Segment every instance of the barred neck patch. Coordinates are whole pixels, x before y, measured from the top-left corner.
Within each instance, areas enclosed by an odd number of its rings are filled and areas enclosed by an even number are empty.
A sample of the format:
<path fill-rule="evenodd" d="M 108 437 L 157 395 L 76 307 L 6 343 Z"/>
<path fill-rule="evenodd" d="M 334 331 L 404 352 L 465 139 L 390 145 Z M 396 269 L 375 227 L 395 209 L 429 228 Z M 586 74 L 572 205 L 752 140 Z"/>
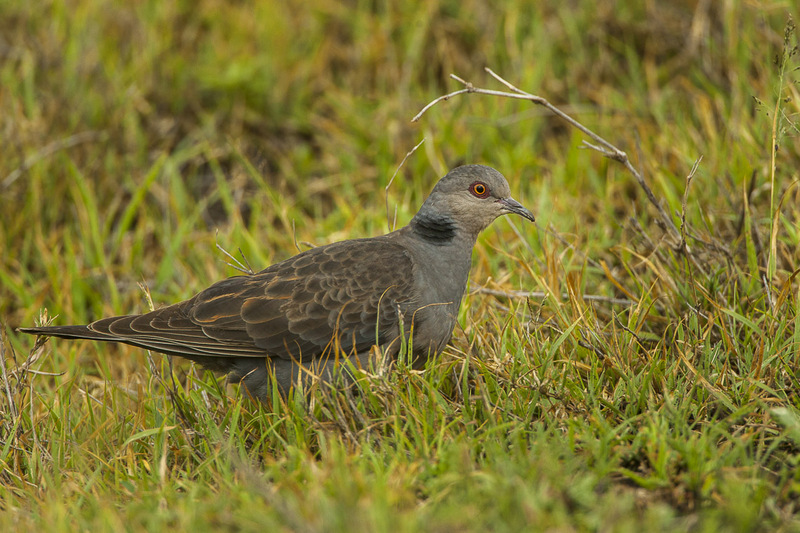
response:
<path fill-rule="evenodd" d="M 437 245 L 446 245 L 453 241 L 456 235 L 457 227 L 455 222 L 450 216 L 439 214 L 425 213 L 419 212 L 412 220 L 410 224 L 415 234 L 421 237 L 422 239 Z"/>

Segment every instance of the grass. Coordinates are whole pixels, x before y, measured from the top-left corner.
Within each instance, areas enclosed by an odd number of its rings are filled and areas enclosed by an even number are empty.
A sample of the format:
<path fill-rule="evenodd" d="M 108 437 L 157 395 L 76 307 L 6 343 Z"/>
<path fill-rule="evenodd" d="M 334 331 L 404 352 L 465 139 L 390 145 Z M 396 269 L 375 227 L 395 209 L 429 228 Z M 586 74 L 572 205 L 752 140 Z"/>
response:
<path fill-rule="evenodd" d="M 281 3 L 82 1 L 68 4 L 7 2 L 0 5 L 0 307 L 4 369 L 0 399 L 0 528 L 19 530 L 325 530 L 795 531 L 800 529 L 800 285 L 800 211 L 798 113 L 797 7 L 791 2 L 638 2 L 612 8 L 595 2 L 515 4 L 503 9 L 472 0 L 407 4 L 307 2 L 302 9 Z M 242 252 L 256 269 L 296 253 L 297 248 L 385 232 L 384 188 L 406 153 L 424 137 L 426 142 L 405 162 L 388 193 L 400 224 L 407 222 L 437 178 L 462 161 L 489 163 L 509 177 L 514 195 L 536 214 L 537 226 L 500 220 L 478 240 L 471 280 L 451 346 L 422 373 L 402 367 L 389 376 L 363 376 L 357 395 L 314 391 L 311 398 L 254 405 L 222 379 L 132 348 L 55 340 L 40 346 L 12 329 L 36 321 L 43 307 L 60 325 L 148 309 L 144 280 L 157 306 L 177 301 L 234 272 L 214 244 Z M 585 136 L 528 102 L 466 94 L 439 104 L 413 124 L 409 121 L 428 101 L 461 87 L 447 76 L 452 72 L 478 86 L 504 90 L 484 72 L 486 65 L 522 89 L 544 97 L 627 153 L 666 213 L 667 223 L 625 167 L 581 146 Z"/>

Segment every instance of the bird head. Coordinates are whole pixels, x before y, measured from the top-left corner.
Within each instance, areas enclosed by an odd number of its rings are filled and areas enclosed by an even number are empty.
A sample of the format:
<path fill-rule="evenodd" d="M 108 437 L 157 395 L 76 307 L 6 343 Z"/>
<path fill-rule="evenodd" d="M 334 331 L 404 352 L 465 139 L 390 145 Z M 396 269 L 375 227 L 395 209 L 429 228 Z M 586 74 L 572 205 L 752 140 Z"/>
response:
<path fill-rule="evenodd" d="M 452 170 L 438 182 L 420 210 L 418 216 L 437 216 L 450 219 L 458 226 L 475 236 L 490 225 L 497 217 L 507 214 L 517 214 L 531 221 L 535 220 L 533 214 L 511 196 L 509 184 L 503 175 L 491 167 L 480 165 L 464 165 Z"/>

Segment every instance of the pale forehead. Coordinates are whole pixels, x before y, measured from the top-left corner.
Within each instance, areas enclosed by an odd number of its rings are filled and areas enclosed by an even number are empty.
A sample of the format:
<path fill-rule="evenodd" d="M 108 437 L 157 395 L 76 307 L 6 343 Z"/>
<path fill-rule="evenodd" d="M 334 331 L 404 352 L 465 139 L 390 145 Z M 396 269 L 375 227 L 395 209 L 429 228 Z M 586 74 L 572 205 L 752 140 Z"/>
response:
<path fill-rule="evenodd" d="M 437 184 L 436 188 L 442 192 L 454 192 L 461 189 L 467 189 L 471 183 L 477 182 L 485 183 L 495 194 L 507 195 L 510 189 L 506 179 L 497 171 L 490 167 L 482 165 L 465 165 L 452 170 Z"/>

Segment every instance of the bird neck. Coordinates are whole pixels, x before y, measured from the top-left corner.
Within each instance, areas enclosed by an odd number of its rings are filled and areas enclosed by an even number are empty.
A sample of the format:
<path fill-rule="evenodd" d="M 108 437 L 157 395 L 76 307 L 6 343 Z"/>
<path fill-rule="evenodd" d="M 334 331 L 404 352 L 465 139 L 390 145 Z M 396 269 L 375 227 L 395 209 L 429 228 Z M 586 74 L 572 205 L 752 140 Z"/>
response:
<path fill-rule="evenodd" d="M 455 221 L 451 216 L 440 213 L 435 213 L 424 210 L 420 210 L 413 218 L 409 225 L 415 235 L 425 241 L 435 245 L 447 245 L 452 243 L 457 237 L 458 227 Z"/>

